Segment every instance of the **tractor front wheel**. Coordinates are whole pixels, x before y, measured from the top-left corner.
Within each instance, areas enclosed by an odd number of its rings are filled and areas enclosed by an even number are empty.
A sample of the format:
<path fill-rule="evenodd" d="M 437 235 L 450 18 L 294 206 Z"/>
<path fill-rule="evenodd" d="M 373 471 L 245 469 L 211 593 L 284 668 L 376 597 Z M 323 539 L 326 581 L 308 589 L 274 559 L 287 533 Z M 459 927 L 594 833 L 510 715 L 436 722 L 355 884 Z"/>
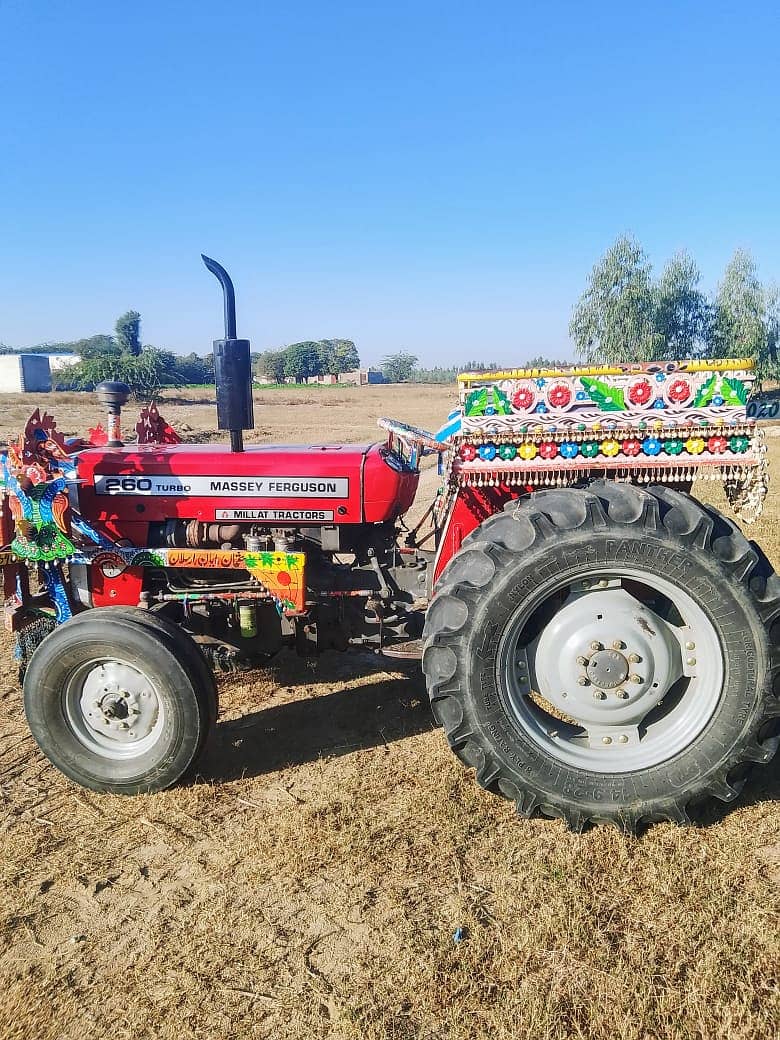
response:
<path fill-rule="evenodd" d="M 109 608 L 92 610 L 65 623 L 44 639 L 33 655 L 24 678 L 25 711 L 31 732 L 44 753 L 57 768 L 81 785 L 95 790 L 126 794 L 159 791 L 177 782 L 198 758 L 217 713 L 213 682 L 196 662 L 197 648 L 190 655 L 181 645 L 187 634 L 168 631 L 173 626 L 148 623 Z"/>
<path fill-rule="evenodd" d="M 476 770 L 481 785 L 515 800 L 520 813 L 562 816 L 574 830 L 590 822 L 612 822 L 632 831 L 644 820 L 668 819 L 688 823 L 688 807 L 710 796 L 729 802 L 738 795 L 753 763 L 768 763 L 777 748 L 780 707 L 780 583 L 763 554 L 720 514 L 678 491 L 599 481 L 584 489 L 540 491 L 486 521 L 468 539 L 444 571 L 426 620 L 423 662 L 433 709 L 458 757 Z"/>

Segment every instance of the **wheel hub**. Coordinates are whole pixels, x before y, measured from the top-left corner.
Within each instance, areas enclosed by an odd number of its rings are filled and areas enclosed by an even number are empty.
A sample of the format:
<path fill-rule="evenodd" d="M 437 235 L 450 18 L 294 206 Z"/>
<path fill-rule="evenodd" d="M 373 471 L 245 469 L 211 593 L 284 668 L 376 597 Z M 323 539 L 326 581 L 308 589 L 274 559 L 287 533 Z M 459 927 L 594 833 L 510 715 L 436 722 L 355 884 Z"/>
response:
<path fill-rule="evenodd" d="M 128 751 L 140 751 L 150 739 L 158 727 L 160 712 L 157 695 L 148 678 L 139 669 L 116 660 L 102 662 L 89 668 L 83 675 L 79 684 L 80 690 L 72 690 L 69 714 L 76 729 L 90 740 L 105 747 L 121 745 Z"/>
<path fill-rule="evenodd" d="M 111 719 L 126 719 L 130 713 L 128 702 L 125 695 L 125 690 L 120 693 L 111 693 L 107 694 L 98 702 L 100 709 L 105 717 Z"/>
<path fill-rule="evenodd" d="M 629 672 L 629 664 L 625 656 L 616 649 L 597 651 L 590 659 L 586 667 L 586 676 L 592 684 L 604 690 L 614 689 L 619 686 L 627 679 Z"/>

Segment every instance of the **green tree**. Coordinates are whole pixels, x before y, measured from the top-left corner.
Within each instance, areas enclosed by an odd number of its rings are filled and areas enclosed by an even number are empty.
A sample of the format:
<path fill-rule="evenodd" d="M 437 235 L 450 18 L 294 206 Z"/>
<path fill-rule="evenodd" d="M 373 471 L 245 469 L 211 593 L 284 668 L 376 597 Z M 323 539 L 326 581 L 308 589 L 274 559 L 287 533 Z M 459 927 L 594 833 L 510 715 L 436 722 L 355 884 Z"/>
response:
<path fill-rule="evenodd" d="M 317 346 L 322 372 L 327 374 L 336 375 L 359 368 L 360 360 L 357 349 L 353 341 L 344 339 L 328 339 L 319 341 Z"/>
<path fill-rule="evenodd" d="M 711 347 L 712 329 L 712 310 L 705 295 L 699 288 L 700 274 L 696 264 L 688 254 L 683 252 L 672 258 L 664 269 L 655 290 L 656 303 L 654 320 L 661 354 L 668 358 L 689 358 L 706 354 Z"/>
<path fill-rule="evenodd" d="M 654 324 L 654 298 L 650 264 L 645 253 L 634 239 L 624 235 L 620 237 L 592 269 L 586 289 L 575 307 L 570 324 L 570 333 L 579 352 L 590 362 L 602 363 L 650 360 L 656 356 L 659 344 Z"/>
<path fill-rule="evenodd" d="M 767 332 L 766 351 L 758 366 L 758 375 L 760 380 L 770 379 L 780 381 L 780 288 L 773 286 L 767 290 Z"/>
<path fill-rule="evenodd" d="M 727 266 L 715 297 L 715 322 L 714 335 L 716 349 L 721 356 L 748 356 L 758 359 L 764 350 L 767 338 L 766 307 L 766 298 L 764 290 L 758 278 L 756 264 L 746 251 L 737 250 Z"/>
<path fill-rule="evenodd" d="M 131 310 L 121 315 L 116 322 L 115 330 L 116 340 L 121 353 L 127 353 L 137 357 L 141 352 L 140 326 L 141 318 L 139 312 Z"/>
<path fill-rule="evenodd" d="M 199 356 L 193 352 L 187 355 L 175 357 L 175 369 L 183 385 L 189 384 L 200 385 L 214 382 L 213 355 Z M 211 358 L 211 365 L 207 364 Z"/>
<path fill-rule="evenodd" d="M 296 383 L 301 383 L 310 377 L 320 374 L 322 370 L 317 343 L 312 341 L 304 341 L 289 346 L 285 351 L 284 376 L 295 379 Z"/>
<path fill-rule="evenodd" d="M 726 269 L 715 298 L 715 347 L 720 356 L 749 357 L 755 361 L 758 382 L 780 378 L 780 365 L 778 361 L 778 336 L 780 332 L 780 305 L 777 290 L 763 286 L 759 279 L 755 261 L 746 251 L 737 250 Z"/>
<path fill-rule="evenodd" d="M 418 361 L 416 356 L 406 352 L 399 352 L 383 358 L 380 364 L 385 380 L 389 382 L 402 382 L 411 380 Z"/>
<path fill-rule="evenodd" d="M 97 357 L 109 354 L 117 356 L 121 354 L 120 346 L 112 336 L 105 334 L 98 334 L 90 337 L 81 339 L 62 346 L 69 346 L 73 352 L 84 358 Z"/>
<path fill-rule="evenodd" d="M 145 345 L 138 355 L 124 353 L 120 355 L 108 354 L 86 357 L 66 371 L 68 382 L 73 388 L 91 390 L 98 383 L 104 380 L 117 380 L 127 383 L 133 393 L 140 397 L 148 397 L 167 387 L 182 386 L 183 382 L 177 370 L 175 354 Z"/>
<path fill-rule="evenodd" d="M 254 377 L 259 381 L 266 381 L 274 383 L 282 383 L 285 378 L 285 370 L 286 350 L 267 350 L 259 354 L 253 366 Z"/>

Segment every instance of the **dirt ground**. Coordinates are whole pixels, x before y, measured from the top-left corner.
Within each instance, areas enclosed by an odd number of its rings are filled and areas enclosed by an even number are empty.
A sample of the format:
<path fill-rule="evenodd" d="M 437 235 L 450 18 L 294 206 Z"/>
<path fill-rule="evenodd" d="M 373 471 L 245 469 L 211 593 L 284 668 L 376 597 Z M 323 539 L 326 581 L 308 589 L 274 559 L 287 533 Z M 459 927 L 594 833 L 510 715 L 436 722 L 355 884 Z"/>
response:
<path fill-rule="evenodd" d="M 573 836 L 557 821 L 518 821 L 510 805 L 482 792 L 451 754 L 431 717 L 420 672 L 412 665 L 397 668 L 365 654 L 327 655 L 314 666 L 285 654 L 263 671 L 220 681 L 221 718 L 197 780 L 164 794 L 126 799 L 81 791 L 46 763 L 26 729 L 8 644 L 0 684 L 0 1036 L 5 1040 L 169 1040 L 193 1037 L 309 1038 L 541 1040 L 570 1037 L 645 1040 L 660 1037 L 744 1040 L 777 1036 L 780 1019 L 778 916 L 780 909 L 780 777 L 776 763 L 753 781 L 736 807 L 703 811 L 692 830 L 657 824 L 638 839 L 604 828 Z M 441 423 L 454 399 L 452 387 L 413 387 L 272 391 L 256 394 L 256 440 L 341 441 L 375 437 L 374 417 L 387 413 L 430 429 Z M 205 392 L 190 391 L 161 407 L 166 417 L 192 440 L 213 437 L 214 405 Z M 101 416 L 90 396 L 61 394 L 46 397 L 64 432 L 81 434 Z M 774 491 L 761 522 L 748 530 L 780 567 L 780 496 Z M 27 417 L 29 399 L 0 395 L 0 438 L 11 435 Z M 773 472 L 780 474 L 780 427 L 768 429 Z"/>

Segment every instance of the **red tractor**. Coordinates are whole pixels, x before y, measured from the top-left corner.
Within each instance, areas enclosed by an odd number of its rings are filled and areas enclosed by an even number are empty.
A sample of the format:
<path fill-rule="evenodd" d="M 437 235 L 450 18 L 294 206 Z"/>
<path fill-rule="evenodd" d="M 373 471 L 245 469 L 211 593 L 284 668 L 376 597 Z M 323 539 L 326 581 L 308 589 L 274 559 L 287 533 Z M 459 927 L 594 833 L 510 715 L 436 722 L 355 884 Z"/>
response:
<path fill-rule="evenodd" d="M 748 522 L 760 511 L 768 480 L 761 432 L 749 416 L 750 362 L 738 359 L 465 375 L 460 378 L 460 408 L 440 436 L 382 419 L 386 439 L 376 444 L 243 445 L 243 431 L 253 428 L 249 342 L 236 338 L 234 286 L 220 264 L 203 258 L 223 287 L 226 333 L 214 344 L 219 428 L 230 432 L 230 445 L 182 444 L 152 406 L 141 413 L 136 444 L 121 441 L 120 410 L 129 395 L 123 383 L 101 383 L 97 393 L 109 412 L 108 432 L 92 431 L 90 441 L 66 442 L 49 416 L 36 414 L 0 462 L 4 484 L 2 550 L 6 627 L 15 633 L 29 727 L 45 755 L 70 778 L 91 789 L 131 794 L 168 788 L 194 766 L 218 715 L 214 671 L 258 665 L 289 644 L 305 655 L 354 646 L 421 658 L 433 710 L 453 749 L 483 787 L 514 800 L 520 813 L 563 817 L 572 828 L 608 820 L 630 830 L 654 818 L 688 822 L 687 808 L 710 796 L 730 802 L 742 788 L 754 764 L 770 762 L 780 739 L 780 581 L 760 549 L 731 521 L 689 494 L 694 478 L 722 480 L 734 508 Z M 416 493 L 421 458 L 437 452 L 443 481 L 421 527 L 409 532 L 401 522 Z"/>

